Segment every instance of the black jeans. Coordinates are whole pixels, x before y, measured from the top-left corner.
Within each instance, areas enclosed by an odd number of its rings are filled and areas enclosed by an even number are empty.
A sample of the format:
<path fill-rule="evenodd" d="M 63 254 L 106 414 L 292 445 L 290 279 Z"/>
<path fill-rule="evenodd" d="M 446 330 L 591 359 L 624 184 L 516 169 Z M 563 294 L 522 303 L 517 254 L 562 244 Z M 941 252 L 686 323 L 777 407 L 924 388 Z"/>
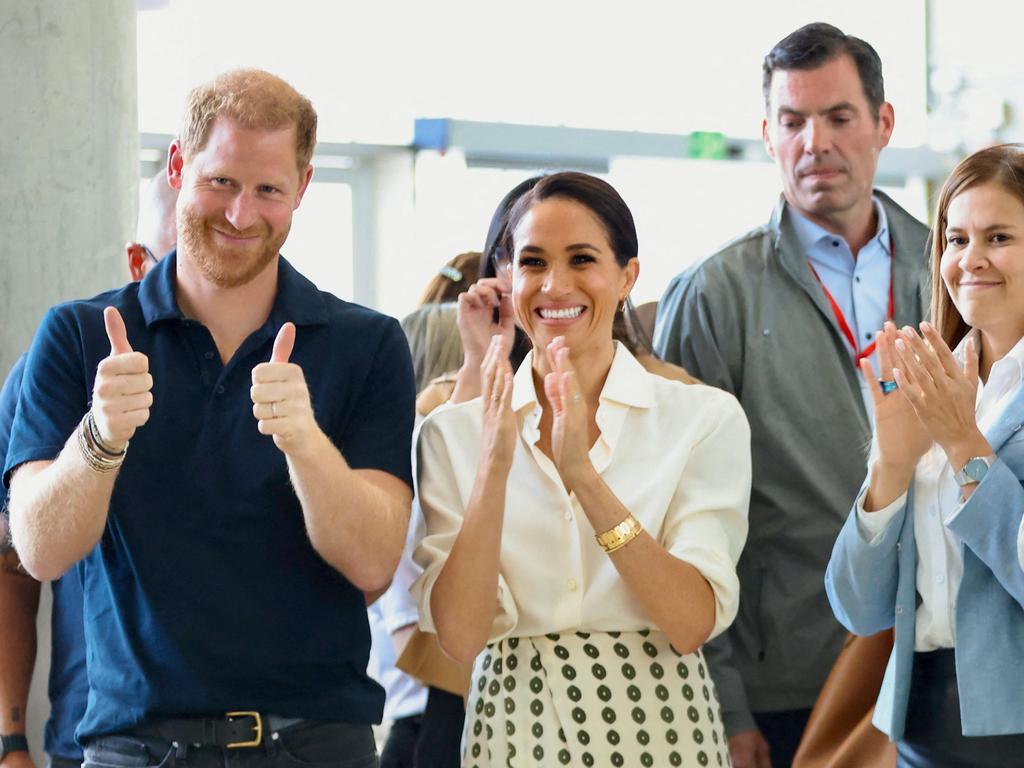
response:
<path fill-rule="evenodd" d="M 910 698 L 904 737 L 897 744 L 897 768 L 1000 768 L 1024 765 L 1024 734 L 981 737 L 963 737 L 956 677 L 954 650 L 949 649 L 914 653 Z"/>
<path fill-rule="evenodd" d="M 380 761 L 380 768 L 414 768 L 414 762 L 416 743 L 420 732 L 422 718 L 421 714 L 397 719 L 393 721 L 385 744 L 382 750 Z"/>
<path fill-rule="evenodd" d="M 458 768 L 461 764 L 461 741 L 465 715 L 463 697 L 432 687 L 428 690 L 428 697 L 416 746 L 415 768 Z"/>
<path fill-rule="evenodd" d="M 158 737 L 123 734 L 98 737 L 86 744 L 83 768 L 379 768 L 372 728 L 367 725 L 308 721 L 281 730 L 277 739 L 266 733 L 262 746 L 230 749 L 212 746 L 175 745 Z"/>

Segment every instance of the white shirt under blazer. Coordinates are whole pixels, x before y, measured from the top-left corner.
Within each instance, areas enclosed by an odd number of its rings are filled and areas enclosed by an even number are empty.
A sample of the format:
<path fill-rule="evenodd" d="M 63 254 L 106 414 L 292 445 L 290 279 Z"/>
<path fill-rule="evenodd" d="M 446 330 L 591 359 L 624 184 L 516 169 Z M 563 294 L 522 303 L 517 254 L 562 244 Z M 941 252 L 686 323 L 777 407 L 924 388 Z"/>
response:
<path fill-rule="evenodd" d="M 890 507 L 868 515 L 862 511 L 863 488 L 836 542 L 826 574 L 826 590 L 837 619 L 852 632 L 865 636 L 895 625 L 895 645 L 886 670 L 872 722 L 896 741 L 903 735 L 908 705 L 914 652 L 954 646 L 963 736 L 982 736 L 1024 733 L 1024 666 L 1024 570 L 1018 557 L 1017 539 L 1024 517 L 1024 391 L 1020 384 L 1020 363 L 1024 347 L 1019 346 L 993 367 L 988 384 L 978 396 L 978 424 L 995 453 L 997 460 L 964 504 L 950 501 L 952 470 L 932 452 L 924 457 L 908 493 Z"/>
<path fill-rule="evenodd" d="M 714 591 L 716 614 L 713 636 L 728 628 L 737 613 L 739 588 L 735 567 L 745 541 L 751 479 L 750 432 L 745 415 L 733 395 L 702 385 L 687 385 L 648 373 L 619 343 L 601 395 L 596 418 L 601 434 L 589 452 L 592 464 L 615 495 L 653 537 L 673 555 L 697 567 Z M 509 637 L 528 637 L 567 630 L 610 631 L 657 629 L 594 538 L 595 532 L 574 494 L 567 493 L 552 461 L 538 449 L 540 413 L 528 354 L 515 376 L 512 405 L 520 429 L 506 492 L 496 613 L 488 644 Z M 436 632 L 430 609 L 431 591 L 456 539 L 473 486 L 479 460 L 482 428 L 482 401 L 478 399 L 439 408 L 424 421 L 418 436 L 417 491 L 426 522 L 426 534 L 415 554 L 424 572 L 414 587 L 419 599 L 421 628 Z"/>

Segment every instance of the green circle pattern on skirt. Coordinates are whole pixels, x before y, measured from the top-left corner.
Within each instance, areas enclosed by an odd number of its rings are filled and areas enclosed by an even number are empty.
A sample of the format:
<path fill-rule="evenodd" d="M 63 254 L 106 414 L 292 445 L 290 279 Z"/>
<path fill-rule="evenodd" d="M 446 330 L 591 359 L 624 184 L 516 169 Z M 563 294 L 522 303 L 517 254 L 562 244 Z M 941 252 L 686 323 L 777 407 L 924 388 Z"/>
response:
<path fill-rule="evenodd" d="M 481 768 L 560 765 L 593 767 L 729 766 L 727 743 L 722 727 L 717 695 L 700 653 L 679 655 L 662 632 L 645 630 L 637 632 L 570 632 L 507 639 L 488 646 L 475 663 L 463 743 L 464 767 Z"/>

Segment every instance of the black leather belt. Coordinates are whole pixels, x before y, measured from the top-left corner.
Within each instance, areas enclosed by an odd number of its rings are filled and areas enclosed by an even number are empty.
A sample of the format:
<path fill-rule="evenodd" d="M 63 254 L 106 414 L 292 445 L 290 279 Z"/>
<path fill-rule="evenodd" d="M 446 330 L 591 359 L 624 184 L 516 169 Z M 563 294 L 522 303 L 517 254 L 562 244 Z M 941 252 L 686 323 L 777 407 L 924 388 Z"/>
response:
<path fill-rule="evenodd" d="M 253 711 L 235 711 L 218 718 L 172 718 L 157 720 L 135 728 L 132 732 L 141 736 L 159 737 L 177 745 L 212 746 L 228 749 L 255 747 L 263 745 L 265 735 L 302 722 L 302 718 L 286 718 L 263 714 Z"/>

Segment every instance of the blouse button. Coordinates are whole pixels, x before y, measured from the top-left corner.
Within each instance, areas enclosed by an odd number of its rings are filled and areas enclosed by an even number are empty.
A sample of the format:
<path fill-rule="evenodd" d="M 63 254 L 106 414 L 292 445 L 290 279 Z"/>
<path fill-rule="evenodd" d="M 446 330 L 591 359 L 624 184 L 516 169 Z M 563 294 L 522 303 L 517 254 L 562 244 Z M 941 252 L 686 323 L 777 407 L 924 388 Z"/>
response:
<path fill-rule="evenodd" d="M 573 519 L 573 515 L 571 510 L 566 510 L 564 513 L 564 518 L 566 521 L 570 521 Z"/>
<path fill-rule="evenodd" d="M 567 587 L 570 592 L 575 591 L 577 587 L 577 582 L 573 579 L 569 579 L 567 582 Z"/>
<path fill-rule="evenodd" d="M 896 615 L 901 615 L 903 611 L 903 610 L 902 606 L 896 606 L 895 611 Z"/>

